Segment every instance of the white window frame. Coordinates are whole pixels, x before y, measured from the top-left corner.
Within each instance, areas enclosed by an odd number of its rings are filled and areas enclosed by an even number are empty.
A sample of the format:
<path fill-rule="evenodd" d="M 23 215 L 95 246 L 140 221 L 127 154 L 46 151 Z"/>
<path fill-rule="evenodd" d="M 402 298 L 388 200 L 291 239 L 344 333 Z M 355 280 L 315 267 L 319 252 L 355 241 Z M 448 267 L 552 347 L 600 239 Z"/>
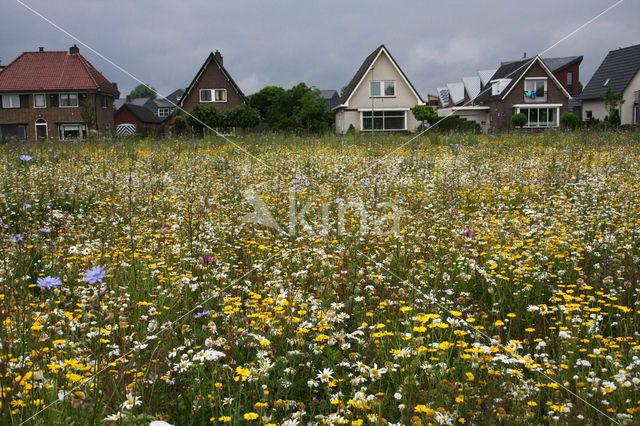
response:
<path fill-rule="evenodd" d="M 46 94 L 34 94 L 33 97 L 33 102 L 34 108 L 45 108 L 47 107 Z M 36 98 L 41 97 L 43 101 L 43 105 L 39 106 L 38 105 Z"/>
<path fill-rule="evenodd" d="M 5 109 L 21 108 L 20 101 L 20 96 L 21 95 L 18 94 L 14 95 L 2 95 L 2 108 Z"/>
<path fill-rule="evenodd" d="M 547 99 L 548 81 L 547 77 L 526 77 L 524 84 L 524 96 L 525 102 L 533 102 L 531 103 L 540 102 L 545 102 Z M 535 99 L 526 97 L 527 87 L 527 83 L 534 82 L 534 89 L 538 81 L 544 82 L 544 96 L 536 96 Z"/>
<path fill-rule="evenodd" d="M 360 109 L 360 129 L 365 132 L 382 132 L 403 131 L 407 131 L 407 110 L 404 109 L 392 108 L 389 109 L 374 109 L 374 114 L 373 120 L 372 127 L 374 127 L 375 121 L 376 118 L 382 118 L 383 125 L 383 129 L 365 129 L 364 125 L 365 117 L 364 118 L 365 113 L 371 113 L 371 109 Z M 399 112 L 403 114 L 403 128 L 399 129 L 388 129 L 384 128 L 385 120 L 385 113 L 397 113 Z M 383 113 L 382 117 L 376 117 L 375 113 Z M 396 115 L 395 118 L 399 118 L 399 115 Z"/>
<path fill-rule="evenodd" d="M 204 103 L 214 102 L 213 101 L 213 93 L 211 89 L 200 89 L 199 94 L 199 102 Z M 209 97 L 209 100 L 203 99 L 203 95 L 204 93 L 208 93 Z"/>
<path fill-rule="evenodd" d="M 548 128 L 559 127 L 560 123 L 560 108 L 563 106 L 560 104 L 526 104 L 522 105 L 514 105 L 514 114 L 519 113 L 524 109 L 530 110 L 533 109 L 538 109 L 538 124 L 533 126 L 529 124 L 529 114 L 525 114 L 527 117 L 527 122 L 523 128 Z M 549 116 L 549 110 L 553 109 L 557 111 L 556 112 L 555 123 L 546 125 L 539 125 L 539 116 L 541 109 L 547 109 L 547 117 Z M 547 118 L 547 123 L 550 121 Z"/>
<path fill-rule="evenodd" d="M 370 98 L 387 98 L 396 97 L 396 88 L 395 81 L 391 80 L 374 80 L 370 82 L 369 86 L 370 90 Z M 388 83 L 393 89 L 393 94 L 388 95 L 385 93 Z M 378 85 L 379 95 L 374 95 L 372 89 L 374 85 Z"/>
<path fill-rule="evenodd" d="M 61 93 L 63 94 L 59 94 L 59 104 L 58 102 L 59 107 L 64 108 L 75 108 L 79 107 L 79 97 L 77 93 Z M 68 104 L 67 105 L 63 105 L 63 101 L 62 100 L 64 96 L 68 100 Z M 72 105 L 71 102 L 72 96 L 75 96 L 75 105 Z"/>
<path fill-rule="evenodd" d="M 164 107 L 160 107 L 157 112 L 157 116 L 161 118 L 165 118 L 169 116 L 170 114 L 169 108 Z"/>

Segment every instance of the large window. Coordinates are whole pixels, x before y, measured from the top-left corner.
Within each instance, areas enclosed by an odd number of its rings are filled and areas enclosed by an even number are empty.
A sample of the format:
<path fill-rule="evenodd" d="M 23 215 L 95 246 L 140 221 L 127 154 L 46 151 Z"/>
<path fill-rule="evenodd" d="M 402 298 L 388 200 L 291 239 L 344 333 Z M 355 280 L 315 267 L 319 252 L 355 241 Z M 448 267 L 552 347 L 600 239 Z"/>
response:
<path fill-rule="evenodd" d="M 2 98 L 2 108 L 20 108 L 20 95 L 3 95 Z"/>
<path fill-rule="evenodd" d="M 370 81 L 370 97 L 395 97 L 395 81 Z"/>
<path fill-rule="evenodd" d="M 227 94 L 226 89 L 200 89 L 200 102 L 227 102 Z"/>
<path fill-rule="evenodd" d="M 544 107 L 521 108 L 516 108 L 515 113 L 522 113 L 528 118 L 525 127 L 556 127 L 560 124 L 558 123 L 559 111 L 559 107 Z"/>
<path fill-rule="evenodd" d="M 525 102 L 542 102 L 546 101 L 547 85 L 547 79 L 525 79 L 525 96 L 524 98 Z"/>
<path fill-rule="evenodd" d="M 59 106 L 62 107 L 77 107 L 79 106 L 78 99 L 78 95 L 76 94 L 60 94 L 59 97 Z"/>
<path fill-rule="evenodd" d="M 22 124 L 5 124 L 0 126 L 0 140 L 14 139 L 18 139 L 22 140 L 26 139 L 26 125 Z"/>
<path fill-rule="evenodd" d="M 34 108 L 46 108 L 46 95 L 44 94 L 34 94 Z"/>
<path fill-rule="evenodd" d="M 362 111 L 362 129 L 368 131 L 372 131 L 372 120 L 373 122 L 373 130 L 390 131 L 399 131 L 406 130 L 406 111 L 383 111 L 374 111 L 373 116 L 373 121 L 371 111 Z"/>
<path fill-rule="evenodd" d="M 161 107 L 162 108 L 158 108 L 157 114 L 159 118 L 164 118 L 169 116 L 169 108 Z"/>

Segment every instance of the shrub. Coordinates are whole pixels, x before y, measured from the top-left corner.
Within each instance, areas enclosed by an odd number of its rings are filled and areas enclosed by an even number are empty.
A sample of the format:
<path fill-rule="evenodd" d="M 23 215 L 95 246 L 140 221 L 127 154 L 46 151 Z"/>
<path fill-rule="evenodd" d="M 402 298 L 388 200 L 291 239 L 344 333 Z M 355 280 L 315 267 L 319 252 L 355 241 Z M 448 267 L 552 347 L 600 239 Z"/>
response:
<path fill-rule="evenodd" d="M 572 112 L 566 111 L 561 115 L 560 120 L 561 124 L 564 128 L 568 128 L 572 130 L 573 130 L 578 126 L 579 120 L 578 116 Z"/>
<path fill-rule="evenodd" d="M 514 128 L 520 128 L 527 124 L 527 116 L 522 113 L 518 113 L 514 115 L 513 115 L 511 119 L 511 123 Z"/>
<path fill-rule="evenodd" d="M 186 133 L 187 129 L 187 119 L 183 116 L 176 116 L 173 123 L 172 128 L 171 126 L 172 134 L 175 136 L 182 136 Z"/>

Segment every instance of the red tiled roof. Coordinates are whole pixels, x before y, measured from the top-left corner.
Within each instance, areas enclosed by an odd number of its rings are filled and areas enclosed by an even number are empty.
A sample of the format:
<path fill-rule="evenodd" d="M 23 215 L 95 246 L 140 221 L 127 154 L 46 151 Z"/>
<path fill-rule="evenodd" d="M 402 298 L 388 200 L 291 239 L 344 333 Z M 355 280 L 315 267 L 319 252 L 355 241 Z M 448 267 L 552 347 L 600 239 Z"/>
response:
<path fill-rule="evenodd" d="M 119 96 L 117 88 L 98 71 L 80 54 L 69 54 L 65 51 L 45 51 L 41 52 L 24 52 L 4 69 L 0 74 L 0 91 L 26 91 L 49 90 L 99 90 Z"/>

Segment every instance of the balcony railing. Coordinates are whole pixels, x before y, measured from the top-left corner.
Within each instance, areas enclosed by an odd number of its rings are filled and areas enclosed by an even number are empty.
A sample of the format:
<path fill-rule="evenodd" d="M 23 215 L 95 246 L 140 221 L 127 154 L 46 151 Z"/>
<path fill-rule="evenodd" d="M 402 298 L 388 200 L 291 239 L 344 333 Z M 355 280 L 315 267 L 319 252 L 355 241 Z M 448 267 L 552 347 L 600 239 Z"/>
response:
<path fill-rule="evenodd" d="M 537 103 L 546 102 L 547 100 L 547 91 L 545 91 L 543 96 L 539 96 L 534 93 L 532 95 L 528 96 L 526 90 L 523 94 L 523 99 L 524 103 Z"/>

